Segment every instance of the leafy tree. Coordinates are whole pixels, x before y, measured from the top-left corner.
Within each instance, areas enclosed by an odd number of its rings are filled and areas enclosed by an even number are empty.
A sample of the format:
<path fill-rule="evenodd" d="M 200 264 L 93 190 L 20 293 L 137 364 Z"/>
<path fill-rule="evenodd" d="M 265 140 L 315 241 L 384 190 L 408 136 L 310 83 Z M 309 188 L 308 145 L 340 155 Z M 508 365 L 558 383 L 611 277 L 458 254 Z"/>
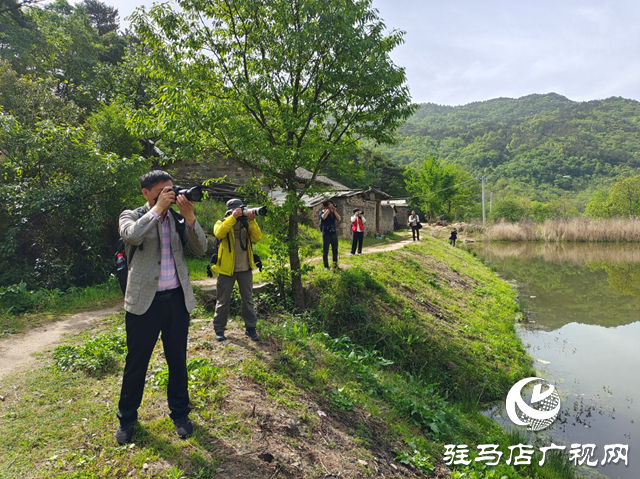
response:
<path fill-rule="evenodd" d="M 7 59 L 17 73 L 23 75 L 28 73 L 41 78 L 53 78 L 57 80 L 55 87 L 57 96 L 70 100 L 83 109 L 91 110 L 98 107 L 101 101 L 106 100 L 107 94 L 97 88 L 97 72 L 101 64 L 116 65 L 123 57 L 128 40 L 113 31 L 114 25 L 97 25 L 106 32 L 100 36 L 83 4 L 75 8 L 64 0 L 57 0 L 40 8 L 30 8 L 21 13 L 20 21 L 10 18 L 6 26 L 0 22 L 0 57 Z M 92 0 L 88 8 L 107 10 L 111 8 L 99 2 Z M 7 16 L 0 13 L 0 20 Z"/>
<path fill-rule="evenodd" d="M 628 216 L 629 219 L 635 218 L 640 215 L 640 174 L 631 178 L 628 178 L 613 184 L 611 191 L 610 198 L 614 214 L 623 215 Z"/>
<path fill-rule="evenodd" d="M 97 0 L 84 0 L 79 6 L 83 7 L 90 20 L 91 24 L 97 31 L 100 36 L 104 35 L 111 32 L 117 32 L 119 25 L 119 15 L 117 9 Z"/>
<path fill-rule="evenodd" d="M 17 2 L 13 0 L 0 0 L 0 59 L 4 59 L 10 62 L 13 69 L 20 73 L 25 73 L 37 63 L 38 54 L 45 45 L 44 39 L 30 15 L 26 14 L 23 9 L 36 2 Z"/>
<path fill-rule="evenodd" d="M 369 138 L 376 142 L 393 142 L 393 131 L 412 113 L 404 70 L 393 64 L 388 55 L 402 40 L 402 33 L 395 31 L 387 32 L 370 0 L 351 1 L 331 0 L 212 0 L 205 3 L 183 0 L 178 2 L 181 10 L 176 12 L 166 5 L 155 6 L 147 16 L 140 12 L 133 16 L 137 34 L 152 51 L 142 68 L 167 81 L 159 93 L 152 117 L 138 115 L 135 119 L 145 134 L 161 134 L 166 138 L 195 146 L 200 150 L 237 158 L 264 173 L 266 181 L 279 185 L 288 191 L 284 208 L 288 230 L 288 252 L 295 307 L 304 306 L 298 239 L 299 216 L 303 209 L 302 196 L 314 191 L 314 178 L 323 168 L 355 151 L 359 138 Z M 314 176 L 300 189 L 296 174 L 297 167 L 306 167 Z M 195 153 L 184 148 L 177 153 Z"/>
<path fill-rule="evenodd" d="M 525 203 L 527 201 L 512 195 L 506 195 L 494 200 L 492 211 L 490 215 L 490 218 L 495 220 L 502 219 L 512 222 L 517 222 L 527 216 L 528 212 Z"/>
<path fill-rule="evenodd" d="M 89 117 L 86 124 L 90 137 L 101 151 L 114 153 L 121 157 L 130 157 L 135 155 L 139 155 L 142 151 L 142 146 L 139 141 L 128 129 L 126 125 L 126 119 L 119 105 L 114 103 L 106 106 Z"/>
<path fill-rule="evenodd" d="M 407 192 L 411 195 L 412 203 L 417 205 L 427 216 L 429 220 L 433 219 L 443 213 L 446 205 L 451 205 L 455 197 L 458 193 L 458 189 L 456 171 L 452 166 L 443 166 L 440 161 L 434 157 L 430 157 L 422 162 L 420 169 L 416 170 L 409 167 L 405 170 L 406 184 Z"/>
<path fill-rule="evenodd" d="M 335 180 L 351 188 L 358 189 L 366 189 L 372 184 L 394 197 L 403 197 L 407 195 L 404 178 L 404 169 L 380 153 L 367 149 L 362 150 L 336 162 L 323 169 L 322 173 Z"/>
<path fill-rule="evenodd" d="M 593 193 L 585 209 L 585 216 L 596 219 L 603 219 L 613 217 L 613 206 L 610 200 L 610 191 L 607 189 L 601 189 Z"/>

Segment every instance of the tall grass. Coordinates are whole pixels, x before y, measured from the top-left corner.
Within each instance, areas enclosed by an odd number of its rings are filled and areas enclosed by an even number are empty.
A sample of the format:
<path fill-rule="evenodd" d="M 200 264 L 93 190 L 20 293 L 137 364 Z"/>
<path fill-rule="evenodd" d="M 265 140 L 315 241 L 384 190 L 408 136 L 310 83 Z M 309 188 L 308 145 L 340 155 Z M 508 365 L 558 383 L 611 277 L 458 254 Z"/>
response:
<path fill-rule="evenodd" d="M 550 242 L 565 241 L 588 242 L 640 242 L 640 220 L 628 220 L 616 219 L 594 220 L 579 218 L 567 219 L 552 219 L 540 224 L 529 221 L 524 221 L 517 223 L 511 223 L 502 221 L 489 226 L 487 230 L 487 236 L 490 240 L 503 241 L 545 241 Z"/>

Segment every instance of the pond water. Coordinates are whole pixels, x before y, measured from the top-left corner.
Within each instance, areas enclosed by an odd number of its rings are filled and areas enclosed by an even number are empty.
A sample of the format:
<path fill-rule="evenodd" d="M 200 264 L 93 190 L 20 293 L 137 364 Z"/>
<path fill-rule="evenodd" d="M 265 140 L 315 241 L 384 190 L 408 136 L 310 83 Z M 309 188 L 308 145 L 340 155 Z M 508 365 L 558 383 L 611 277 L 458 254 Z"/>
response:
<path fill-rule="evenodd" d="M 563 403 L 558 420 L 543 432 L 548 435 L 547 445 L 552 441 L 567 445 L 567 451 L 572 444 L 596 444 L 595 453 L 599 466 L 584 470 L 601 473 L 611 478 L 640 479 L 640 244 L 551 244 L 529 243 L 477 243 L 469 246 L 502 277 L 514 284 L 529 321 L 518 325 L 518 333 L 535 361 L 534 366 L 540 376 L 556 386 Z M 628 444 L 628 466 L 611 464 L 600 465 L 604 452 L 604 446 L 610 444 Z M 503 424 L 510 423 L 501 407 L 492 410 L 493 417 Z"/>

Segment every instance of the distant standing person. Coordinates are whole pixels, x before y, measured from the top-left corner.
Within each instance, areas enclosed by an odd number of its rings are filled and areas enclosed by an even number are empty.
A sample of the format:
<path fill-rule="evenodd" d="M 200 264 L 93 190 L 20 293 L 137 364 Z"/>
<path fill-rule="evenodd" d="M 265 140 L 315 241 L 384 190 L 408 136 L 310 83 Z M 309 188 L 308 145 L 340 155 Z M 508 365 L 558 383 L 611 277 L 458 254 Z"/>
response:
<path fill-rule="evenodd" d="M 411 214 L 408 219 L 407 222 L 411 227 L 412 230 L 413 240 L 416 241 L 416 235 L 418 241 L 420 240 L 419 235 L 419 226 L 420 222 L 419 217 L 415 212 L 416 211 L 412 211 Z"/>
<path fill-rule="evenodd" d="M 457 231 L 455 227 L 451 232 L 450 234 L 449 241 L 450 239 L 450 244 L 455 247 L 455 245 L 457 237 Z"/>
<path fill-rule="evenodd" d="M 319 213 L 321 220 L 320 226 L 323 239 L 323 260 L 325 269 L 329 270 L 328 256 L 329 246 L 331 246 L 333 263 L 334 267 L 337 266 L 338 258 L 338 249 L 337 222 L 341 221 L 341 217 L 336 210 L 336 205 L 330 201 L 323 201 L 323 208 Z"/>
<path fill-rule="evenodd" d="M 363 214 L 357 207 L 353 211 L 354 215 L 351 217 L 351 221 L 352 225 L 351 228 L 353 236 L 352 241 L 351 255 L 357 254 L 361 256 L 362 250 L 364 234 L 364 224 L 366 223 L 366 219 Z M 357 253 L 356 252 L 356 246 L 357 248 Z"/>

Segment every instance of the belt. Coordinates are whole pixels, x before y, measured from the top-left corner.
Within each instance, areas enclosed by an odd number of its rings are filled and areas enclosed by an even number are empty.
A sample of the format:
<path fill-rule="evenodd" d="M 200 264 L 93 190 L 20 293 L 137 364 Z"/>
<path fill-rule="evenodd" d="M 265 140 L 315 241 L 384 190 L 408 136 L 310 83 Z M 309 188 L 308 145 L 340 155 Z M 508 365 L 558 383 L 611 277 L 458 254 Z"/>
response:
<path fill-rule="evenodd" d="M 154 299 L 154 301 L 163 301 L 171 299 L 172 296 L 177 293 L 181 291 L 183 289 L 180 287 L 169 290 L 165 290 L 156 292 Z"/>

